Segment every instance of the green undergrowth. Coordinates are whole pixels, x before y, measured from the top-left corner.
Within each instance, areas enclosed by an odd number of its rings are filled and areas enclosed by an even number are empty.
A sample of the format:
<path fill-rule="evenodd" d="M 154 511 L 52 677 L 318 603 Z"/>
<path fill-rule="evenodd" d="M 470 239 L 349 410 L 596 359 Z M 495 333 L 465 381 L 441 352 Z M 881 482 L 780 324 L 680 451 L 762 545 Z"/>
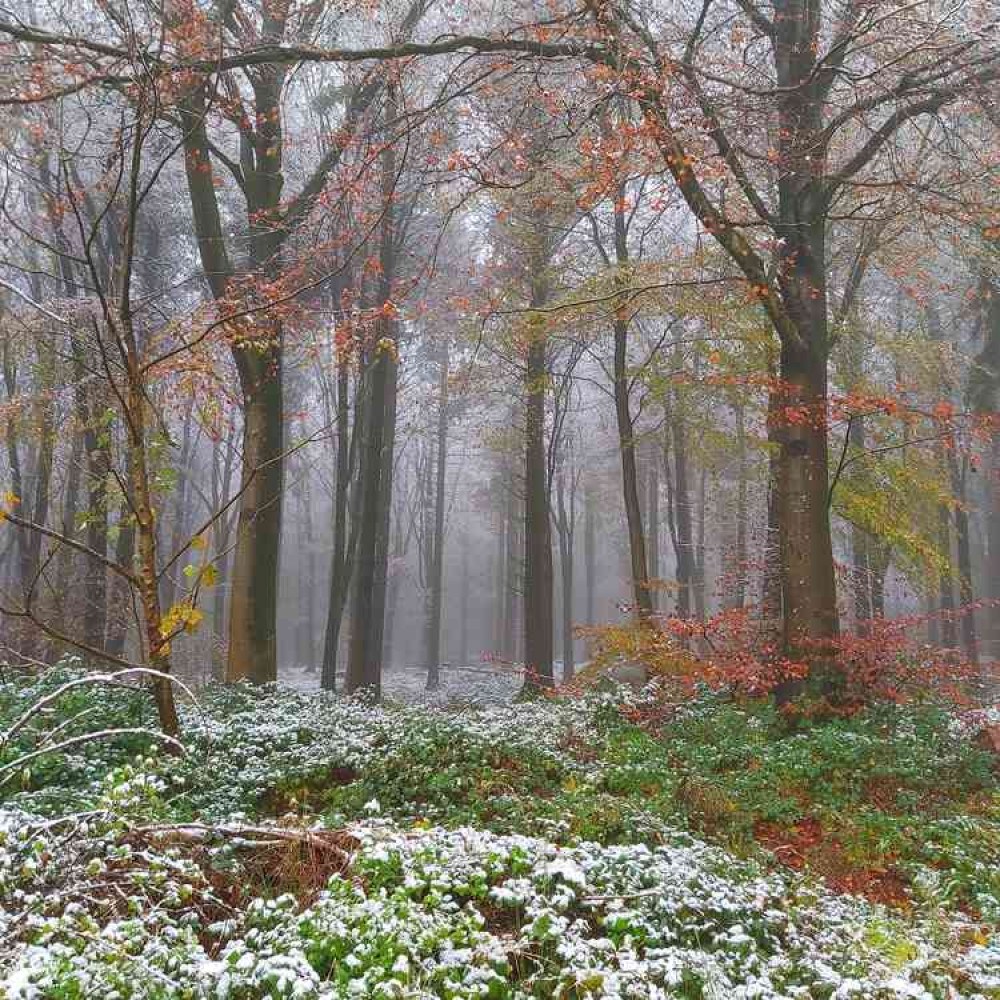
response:
<path fill-rule="evenodd" d="M 1000 997 L 1000 797 L 994 757 L 974 737 L 984 718 L 962 718 L 940 706 L 883 706 L 848 718 L 792 731 L 768 703 L 739 703 L 705 693 L 674 709 L 626 690 L 478 709 L 366 703 L 280 689 L 212 688 L 182 710 L 187 751 L 182 757 L 154 756 L 148 739 L 132 737 L 38 758 L 0 789 L 0 935 L 17 943 L 0 951 L 11 997 L 233 997 L 665 997 Z M 195 850 L 136 841 L 150 824 L 278 824 L 287 829 L 352 830 L 358 844 L 349 871 L 316 870 L 314 881 L 288 874 L 305 860 L 267 855 L 253 864 L 223 841 Z M 147 697 L 139 691 L 87 687 L 0 750 L 0 768 L 57 726 L 62 739 L 84 730 L 151 723 Z M 8 677 L 0 687 L 0 729 L 74 673 L 60 668 L 40 678 Z M 111 877 L 114 900 L 73 890 Z"/>

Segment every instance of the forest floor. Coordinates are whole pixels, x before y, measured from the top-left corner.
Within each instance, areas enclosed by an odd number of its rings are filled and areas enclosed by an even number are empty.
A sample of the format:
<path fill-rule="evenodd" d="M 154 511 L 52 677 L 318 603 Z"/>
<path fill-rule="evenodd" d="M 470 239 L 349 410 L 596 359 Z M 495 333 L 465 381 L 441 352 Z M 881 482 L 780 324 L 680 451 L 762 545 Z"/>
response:
<path fill-rule="evenodd" d="M 456 701 L 483 706 L 509 703 L 515 700 L 523 684 L 523 674 L 516 667 L 485 662 L 463 665 L 441 664 L 439 688 L 431 692 L 426 689 L 427 667 L 399 666 L 384 670 L 382 676 L 383 690 L 387 698 L 408 703 L 438 704 L 444 706 Z M 320 677 L 318 670 L 288 665 L 279 671 L 279 685 L 303 692 L 319 693 Z M 342 690 L 344 677 L 338 672 L 337 683 Z"/>
<path fill-rule="evenodd" d="M 1000 998 L 1000 779 L 995 756 L 976 736 L 986 719 L 930 705 L 882 708 L 794 731 L 765 703 L 738 703 L 708 693 L 679 704 L 622 690 L 518 703 L 490 697 L 476 705 L 450 689 L 435 705 L 397 698 L 375 707 L 294 687 L 209 689 L 183 708 L 185 754 L 152 754 L 148 739 L 135 735 L 36 758 L 28 766 L 2 770 L 57 726 L 62 739 L 90 726 L 130 728 L 153 722 L 145 695 L 121 688 L 76 688 L 30 730 L 0 748 L 0 792 L 0 997 L 62 1000 L 330 998 L 701 998 L 705 999 Z M 0 686 L 0 733 L 30 704 L 72 675 L 59 668 L 42 677 L 7 676 Z M 398 676 L 397 693 L 417 686 Z"/>

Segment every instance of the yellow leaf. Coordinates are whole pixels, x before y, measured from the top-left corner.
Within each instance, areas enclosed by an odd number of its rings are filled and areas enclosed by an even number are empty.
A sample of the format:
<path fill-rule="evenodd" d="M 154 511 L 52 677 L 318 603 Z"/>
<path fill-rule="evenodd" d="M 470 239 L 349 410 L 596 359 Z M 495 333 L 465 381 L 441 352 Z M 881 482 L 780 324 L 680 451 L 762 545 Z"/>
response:
<path fill-rule="evenodd" d="M 181 629 L 189 633 L 195 632 L 204 617 L 203 612 L 187 603 L 177 603 L 161 618 L 160 633 L 163 638 L 168 638 Z"/>
<path fill-rule="evenodd" d="M 209 563 L 203 569 L 201 577 L 201 584 L 205 587 L 212 587 L 218 582 L 218 571 L 214 563 Z"/>
<path fill-rule="evenodd" d="M 203 612 L 195 608 L 190 608 L 184 623 L 184 630 L 192 635 L 197 629 L 204 616 Z"/>
<path fill-rule="evenodd" d="M 198 551 L 202 551 L 206 549 L 208 544 L 207 540 L 204 535 L 196 535 L 191 541 L 191 548 Z"/>

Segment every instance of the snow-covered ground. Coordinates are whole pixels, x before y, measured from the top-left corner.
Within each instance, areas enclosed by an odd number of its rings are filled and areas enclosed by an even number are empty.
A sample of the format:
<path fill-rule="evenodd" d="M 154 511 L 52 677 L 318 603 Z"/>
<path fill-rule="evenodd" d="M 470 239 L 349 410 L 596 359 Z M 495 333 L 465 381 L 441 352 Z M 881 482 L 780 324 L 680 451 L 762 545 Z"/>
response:
<path fill-rule="evenodd" d="M 426 685 L 427 672 L 425 667 L 398 667 L 382 672 L 383 695 L 391 699 L 409 702 L 430 702 L 434 703 L 469 702 L 486 705 L 510 702 L 523 685 L 523 675 L 518 669 L 506 666 L 485 663 L 459 667 L 443 663 L 440 672 L 440 683 L 437 691 L 428 691 Z M 319 690 L 321 676 L 317 670 L 310 671 L 300 666 L 282 667 L 278 683 L 306 693 Z M 338 673 L 337 689 L 342 691 L 343 675 Z M 559 677 L 561 664 L 557 664 L 556 673 Z"/>

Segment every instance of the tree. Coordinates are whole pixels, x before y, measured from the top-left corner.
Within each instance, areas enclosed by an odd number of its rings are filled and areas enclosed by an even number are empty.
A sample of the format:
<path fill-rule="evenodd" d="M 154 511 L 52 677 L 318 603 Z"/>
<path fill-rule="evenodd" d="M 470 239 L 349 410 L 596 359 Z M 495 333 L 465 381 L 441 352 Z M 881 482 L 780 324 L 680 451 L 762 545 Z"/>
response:
<path fill-rule="evenodd" d="M 330 145 L 294 199 L 282 201 L 284 138 L 282 92 L 288 76 L 281 61 L 242 68 L 253 101 L 246 108 L 237 83 L 225 72 L 217 82 L 208 74 L 189 87 L 180 116 L 192 213 L 204 274 L 214 296 L 225 312 L 234 293 L 282 299 L 288 297 L 285 249 L 294 228 L 312 212 L 384 87 L 384 75 L 374 72 L 353 89 L 345 108 L 342 140 Z M 260 683 L 276 680 L 277 591 L 283 484 L 284 419 L 282 387 L 284 325 L 274 302 L 264 308 L 250 303 L 246 321 L 236 325 L 231 344 L 243 395 L 243 449 L 240 508 L 230 594 L 230 637 L 227 680 L 247 677 Z M 248 12 L 229 7 L 219 27 L 224 36 L 243 46 L 258 37 L 266 44 L 303 43 L 317 27 L 322 8 L 317 5 L 264 9 L 257 27 Z M 244 199 L 252 280 L 263 287 L 241 289 L 224 232 L 214 170 L 217 159 L 231 172 Z M 223 113 L 237 125 L 240 135 L 240 163 L 232 163 L 209 138 L 207 127 L 211 101 L 220 84 L 226 91 Z M 404 38 L 424 14 L 424 0 L 415 0 L 401 23 Z"/>
<path fill-rule="evenodd" d="M 973 371 L 968 384 L 968 395 L 973 411 L 986 421 L 988 452 L 986 468 L 988 477 L 986 521 L 987 551 L 983 575 L 987 583 L 986 597 L 993 605 L 987 612 L 988 627 L 986 637 L 993 647 L 992 652 L 995 659 L 1000 648 L 1000 417 L 1000 293 L 997 276 L 989 271 L 983 275 L 979 297 L 982 337 L 982 346 L 975 358 Z"/>
<path fill-rule="evenodd" d="M 377 699 L 381 691 L 382 647 L 389 518 L 394 450 L 398 340 L 396 310 L 393 300 L 396 271 L 396 155 L 392 141 L 385 141 L 380 160 L 380 191 L 381 217 L 375 297 L 374 339 L 367 362 L 369 368 L 359 461 L 359 533 L 357 545 L 351 639 L 346 684 L 347 693 L 362 691 Z M 390 108 L 396 107 L 393 89 L 389 89 Z M 392 110 L 386 109 L 385 118 L 392 120 Z"/>
<path fill-rule="evenodd" d="M 431 543 L 428 548 L 429 562 L 425 583 L 426 615 L 425 625 L 426 635 L 425 640 L 428 690 L 436 690 L 441 680 L 439 674 L 441 656 L 441 628 L 443 593 L 446 487 L 449 415 L 449 348 L 446 341 L 439 346 L 437 420 L 434 463 L 435 481 L 432 505 L 433 521 L 431 528 Z"/>
<path fill-rule="evenodd" d="M 213 519 L 178 545 L 164 561 L 159 552 L 153 442 L 156 416 L 151 404 L 151 386 L 167 365 L 185 351 L 186 344 L 149 349 L 153 337 L 142 336 L 133 299 L 140 216 L 166 162 L 165 158 L 147 164 L 146 148 L 155 130 L 156 91 L 150 86 L 134 94 L 133 119 L 124 121 L 106 171 L 116 180 L 100 212 L 84 215 L 73 187 L 67 184 L 66 198 L 79 228 L 79 263 L 95 294 L 71 319 L 59 315 L 28 299 L 30 307 L 60 327 L 89 326 L 93 332 L 89 345 L 104 383 L 102 395 L 110 404 L 96 431 L 102 435 L 100 485 L 91 488 L 91 501 L 99 505 L 103 519 L 107 517 L 107 481 L 112 475 L 122 491 L 124 517 L 135 542 L 135 567 L 130 544 L 122 549 L 123 561 L 110 556 L 105 529 L 97 546 L 62 533 L 15 512 L 21 499 L 11 494 L 2 519 L 31 535 L 53 546 L 24 582 L 20 606 L 3 605 L 0 611 L 9 618 L 26 620 L 51 639 L 127 669 L 133 665 L 105 648 L 103 633 L 99 642 L 88 624 L 82 638 L 65 633 L 38 609 L 38 593 L 44 582 L 46 568 L 63 546 L 84 555 L 94 569 L 90 579 L 100 580 L 101 613 L 106 611 L 106 578 L 109 571 L 131 588 L 140 612 L 145 660 L 152 669 L 152 686 L 163 734 L 175 738 L 180 730 L 170 675 L 171 640 L 197 627 L 201 614 L 197 607 L 198 590 L 215 576 L 210 562 L 193 568 L 194 581 L 190 593 L 166 609 L 160 600 L 163 581 L 186 551 L 204 548 L 200 540 Z M 92 249 L 105 216 L 118 221 L 118 253 L 114 269 L 101 270 Z M 124 474 L 115 466 L 111 424 L 121 422 L 121 454 Z M 70 332 L 69 340 L 76 346 L 80 338 Z"/>

